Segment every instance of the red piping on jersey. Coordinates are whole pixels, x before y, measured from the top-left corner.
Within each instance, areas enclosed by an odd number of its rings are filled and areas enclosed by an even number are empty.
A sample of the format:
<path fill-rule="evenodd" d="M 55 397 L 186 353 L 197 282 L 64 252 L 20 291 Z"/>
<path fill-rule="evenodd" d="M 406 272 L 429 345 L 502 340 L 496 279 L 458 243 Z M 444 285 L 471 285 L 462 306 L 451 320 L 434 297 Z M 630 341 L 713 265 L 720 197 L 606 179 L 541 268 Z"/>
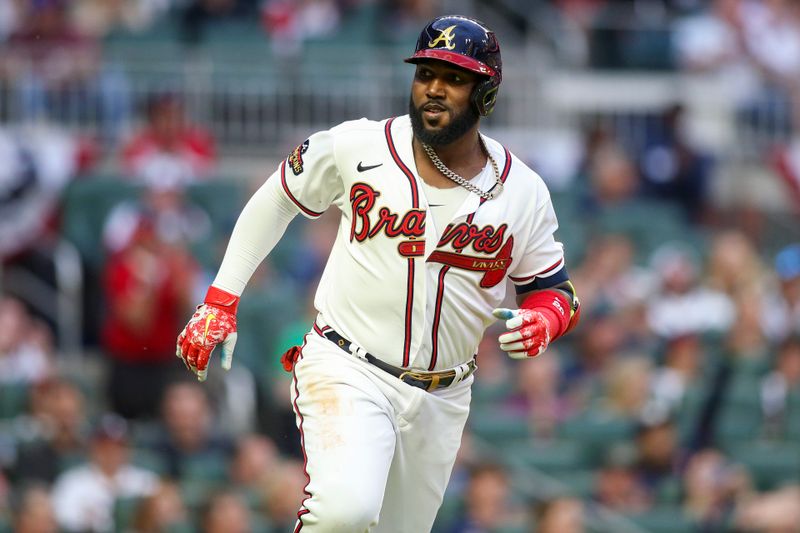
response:
<path fill-rule="evenodd" d="M 412 206 L 415 210 L 419 208 L 419 197 L 416 180 L 414 175 L 406 164 L 401 159 L 395 147 L 392 136 L 391 130 L 391 126 L 395 118 L 390 118 L 385 125 L 385 134 L 388 146 L 393 159 L 398 166 L 408 179 L 411 188 L 412 198 Z"/>
<path fill-rule="evenodd" d="M 450 267 L 446 265 L 441 268 L 438 278 L 437 294 L 432 327 L 432 343 L 431 360 L 428 369 L 430 371 L 434 370 L 437 361 L 438 351 L 438 332 L 441 315 L 441 310 L 443 301 L 444 289 L 444 278 Z"/>
<path fill-rule="evenodd" d="M 316 322 L 313 325 L 313 330 L 318 334 L 323 337 L 325 337 L 324 332 L 331 329 L 330 326 L 325 326 L 322 328 L 319 327 Z"/>
<path fill-rule="evenodd" d="M 413 297 L 415 264 L 413 258 L 408 258 L 407 300 L 405 314 L 405 329 L 403 353 L 403 367 L 407 367 L 409 364 L 411 344 L 413 309 Z M 412 203 L 413 209 L 419 209 L 419 195 L 415 176 L 408 167 L 402 160 L 399 155 L 394 144 L 391 131 L 391 126 L 395 119 L 394 117 L 386 121 L 385 130 L 385 136 L 390 153 L 394 161 L 407 178 L 411 189 Z"/>
<path fill-rule="evenodd" d="M 552 271 L 557 267 L 561 265 L 563 261 L 563 256 L 557 262 L 543 270 L 539 272 L 529 276 L 518 278 L 520 277 L 510 277 L 511 280 L 516 283 L 525 282 L 537 277 L 548 273 Z"/>
<path fill-rule="evenodd" d="M 407 298 L 405 317 L 405 335 L 403 353 L 403 367 L 408 367 L 409 365 L 412 330 L 413 304 L 414 290 L 414 283 L 415 263 L 413 258 L 409 258 L 408 261 Z"/>
<path fill-rule="evenodd" d="M 303 471 L 306 477 L 307 481 L 303 489 L 306 496 L 301 503 L 301 507 L 297 514 L 298 522 L 293 533 L 299 533 L 303 526 L 302 517 L 310 512 L 305 506 L 305 502 L 313 496 L 308 490 L 311 480 L 307 469 L 308 463 L 308 458 L 305 447 L 305 440 L 303 426 L 304 418 L 301 413 L 298 406 L 297 401 L 300 395 L 298 385 L 296 371 L 297 365 L 295 365 L 293 375 L 295 391 L 296 395 L 293 404 L 295 412 L 299 419 L 298 427 L 300 434 L 301 447 L 303 454 Z M 307 341 L 307 335 L 305 335 L 300 350 L 298 361 L 302 358 L 302 350 L 305 346 Z M 316 324 L 313 325 L 316 329 Z"/>
<path fill-rule="evenodd" d="M 322 215 L 322 212 L 316 212 L 307 208 L 299 202 L 291 192 L 288 187 L 286 181 L 285 172 L 286 160 L 282 160 L 280 171 L 281 177 L 281 181 L 282 187 L 285 192 L 291 201 L 302 211 L 308 215 L 312 217 L 316 218 Z"/>
<path fill-rule="evenodd" d="M 293 533 L 299 533 L 302 528 L 303 524 L 301 520 L 301 517 L 311 512 L 307 509 L 302 509 L 297 513 L 298 519 L 298 523 Z"/>

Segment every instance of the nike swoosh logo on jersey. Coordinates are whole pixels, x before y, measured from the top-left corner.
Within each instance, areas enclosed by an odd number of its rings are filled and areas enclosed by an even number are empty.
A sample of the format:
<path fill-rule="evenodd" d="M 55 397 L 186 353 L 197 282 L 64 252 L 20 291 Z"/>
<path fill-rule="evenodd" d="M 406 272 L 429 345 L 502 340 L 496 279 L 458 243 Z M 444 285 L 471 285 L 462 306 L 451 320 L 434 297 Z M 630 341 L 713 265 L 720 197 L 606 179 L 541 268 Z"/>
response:
<path fill-rule="evenodd" d="M 444 204 L 429 204 L 429 207 L 439 207 L 444 206 Z"/>
<path fill-rule="evenodd" d="M 217 317 L 213 314 L 208 314 L 205 321 L 205 328 L 203 338 L 203 343 L 205 343 L 210 323 L 210 321 L 216 318 Z"/>
<path fill-rule="evenodd" d="M 371 165 L 365 166 L 360 161 L 357 166 L 357 171 L 360 172 L 364 172 L 381 166 L 384 164 L 380 163 L 375 165 Z"/>

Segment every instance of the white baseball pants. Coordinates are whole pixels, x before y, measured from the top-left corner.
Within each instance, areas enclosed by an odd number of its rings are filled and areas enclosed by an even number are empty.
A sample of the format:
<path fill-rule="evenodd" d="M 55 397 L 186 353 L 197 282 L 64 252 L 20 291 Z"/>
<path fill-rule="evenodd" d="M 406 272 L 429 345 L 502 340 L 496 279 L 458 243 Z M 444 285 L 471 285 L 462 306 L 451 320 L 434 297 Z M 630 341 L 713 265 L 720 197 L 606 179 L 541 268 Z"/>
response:
<path fill-rule="evenodd" d="M 422 533 L 430 531 L 450 476 L 469 410 L 472 376 L 450 388 L 430 393 L 402 382 L 397 378 L 342 350 L 336 345 L 312 331 L 306 336 L 301 358 L 295 365 L 292 386 L 292 401 L 301 435 L 307 476 L 306 497 L 298 514 L 295 533 Z"/>

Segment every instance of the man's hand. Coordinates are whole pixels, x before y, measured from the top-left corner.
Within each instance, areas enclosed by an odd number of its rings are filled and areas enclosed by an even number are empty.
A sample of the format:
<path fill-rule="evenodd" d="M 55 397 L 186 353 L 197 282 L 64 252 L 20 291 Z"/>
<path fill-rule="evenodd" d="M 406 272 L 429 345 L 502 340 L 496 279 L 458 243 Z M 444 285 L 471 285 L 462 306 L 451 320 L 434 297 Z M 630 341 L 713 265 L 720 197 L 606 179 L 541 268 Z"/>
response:
<path fill-rule="evenodd" d="M 500 347 L 513 359 L 524 359 L 530 357 L 536 357 L 545 351 L 551 340 L 550 323 L 541 312 L 534 309 L 514 309 L 499 308 L 493 310 L 493 315 L 497 318 L 506 321 L 505 325 L 509 331 L 499 336 Z"/>
<path fill-rule="evenodd" d="M 212 286 L 209 290 L 205 299 L 205 303 L 199 306 L 178 338 L 176 355 L 183 360 L 188 369 L 195 373 L 200 381 L 206 381 L 210 356 L 217 344 L 222 344 L 222 366 L 226 371 L 231 368 L 233 353 L 237 337 L 236 310 L 238 303 L 238 297 Z"/>

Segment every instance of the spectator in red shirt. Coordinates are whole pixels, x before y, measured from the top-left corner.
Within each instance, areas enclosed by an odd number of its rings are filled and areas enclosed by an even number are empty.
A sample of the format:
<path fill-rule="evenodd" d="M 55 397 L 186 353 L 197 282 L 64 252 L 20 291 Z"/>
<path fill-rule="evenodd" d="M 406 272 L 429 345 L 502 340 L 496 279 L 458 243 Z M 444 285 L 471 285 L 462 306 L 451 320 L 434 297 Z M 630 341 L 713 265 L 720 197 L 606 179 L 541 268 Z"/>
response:
<path fill-rule="evenodd" d="M 149 417 L 156 414 L 162 391 L 179 368 L 175 363 L 174 332 L 192 299 L 191 291 L 199 268 L 185 249 L 174 244 L 166 244 L 159 236 L 148 219 L 141 218 L 132 238 L 126 246 L 112 255 L 104 268 L 103 279 L 107 311 L 102 333 L 102 343 L 110 362 L 108 389 L 109 399 L 114 410 L 127 418 Z"/>
<path fill-rule="evenodd" d="M 208 178 L 212 171 L 216 161 L 215 143 L 210 133 L 188 122 L 183 104 L 179 97 L 173 94 L 156 94 L 149 99 L 146 112 L 146 123 L 141 131 L 134 135 L 122 149 L 122 163 L 125 173 L 131 178 L 149 185 L 153 185 L 163 180 L 181 184 L 193 183 Z"/>

